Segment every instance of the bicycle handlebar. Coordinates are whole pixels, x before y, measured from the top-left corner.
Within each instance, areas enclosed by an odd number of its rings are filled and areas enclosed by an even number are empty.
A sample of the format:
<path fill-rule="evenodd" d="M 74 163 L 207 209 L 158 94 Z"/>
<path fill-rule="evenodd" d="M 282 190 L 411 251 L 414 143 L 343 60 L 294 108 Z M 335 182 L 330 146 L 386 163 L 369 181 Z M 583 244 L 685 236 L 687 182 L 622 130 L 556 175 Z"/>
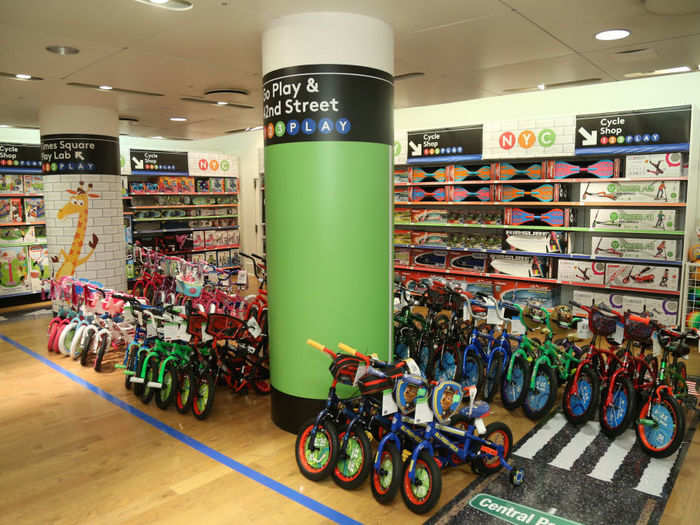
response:
<path fill-rule="evenodd" d="M 309 338 L 310 339 L 307 339 L 306 343 L 316 349 L 327 354 L 332 358 L 335 359 L 336 355 L 333 351 L 329 349 L 320 343 L 316 341 Z"/>

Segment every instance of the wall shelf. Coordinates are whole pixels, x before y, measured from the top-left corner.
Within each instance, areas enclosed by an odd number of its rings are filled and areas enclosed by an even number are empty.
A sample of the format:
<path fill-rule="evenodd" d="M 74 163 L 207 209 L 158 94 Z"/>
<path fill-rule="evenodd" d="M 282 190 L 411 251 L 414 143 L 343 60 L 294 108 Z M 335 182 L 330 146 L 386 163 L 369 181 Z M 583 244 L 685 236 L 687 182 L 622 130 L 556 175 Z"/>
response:
<path fill-rule="evenodd" d="M 524 230 L 547 231 L 565 231 L 578 232 L 601 233 L 636 234 L 656 235 L 679 236 L 683 236 L 685 232 L 682 230 L 669 230 L 665 231 L 651 230 L 627 230 L 619 228 L 598 228 L 594 229 L 589 227 L 562 227 L 540 226 L 516 225 L 490 224 L 458 224 L 436 223 L 404 223 L 396 222 L 393 226 L 410 227 L 435 227 L 455 229 L 465 228 L 478 229 L 501 229 Z"/>
<path fill-rule="evenodd" d="M 687 206 L 686 203 L 676 203 L 634 202 L 624 202 L 620 201 L 604 202 L 589 202 L 553 201 L 546 202 L 536 201 L 473 201 L 451 202 L 432 201 L 426 202 L 417 202 L 395 201 L 394 207 L 412 206 L 416 206 L 428 208 L 435 206 L 486 206 L 509 207 L 547 207 L 551 208 L 562 207 L 578 207 L 601 208 L 611 207 L 618 208 L 622 207 L 627 208 L 644 208 L 648 207 L 657 208 L 683 208 Z"/>
<path fill-rule="evenodd" d="M 670 181 L 687 181 L 688 177 L 666 177 L 634 178 L 614 177 L 612 178 L 575 178 L 553 179 L 533 179 L 481 180 L 473 179 L 457 182 L 442 182 L 394 183 L 394 187 L 431 186 L 477 185 L 486 185 L 493 184 L 497 185 L 504 184 L 564 184 L 587 183 L 628 182 L 647 182 Z"/>

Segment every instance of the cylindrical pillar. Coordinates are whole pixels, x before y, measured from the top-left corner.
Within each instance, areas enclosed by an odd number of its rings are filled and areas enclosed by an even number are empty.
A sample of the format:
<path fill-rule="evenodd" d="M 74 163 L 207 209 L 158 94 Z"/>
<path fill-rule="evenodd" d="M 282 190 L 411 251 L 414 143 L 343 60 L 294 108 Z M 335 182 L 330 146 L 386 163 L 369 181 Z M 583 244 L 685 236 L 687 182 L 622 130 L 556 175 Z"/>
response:
<path fill-rule="evenodd" d="M 42 103 L 40 114 L 41 140 L 48 250 L 53 262 L 56 278 L 68 275 L 97 281 L 107 287 L 119 290 L 126 290 L 124 224 L 119 159 L 119 123 L 117 111 L 108 107 L 52 103 Z"/>
<path fill-rule="evenodd" d="M 269 278 L 269 321 L 273 422 L 294 433 L 305 419 L 317 413 L 327 396 L 331 381 L 329 357 L 304 344 L 309 337 L 335 349 L 339 341 L 388 359 L 391 349 L 393 78 L 393 30 L 385 23 L 376 19 L 348 13 L 306 13 L 279 18 L 270 23 L 263 34 L 263 77 L 267 243 Z"/>

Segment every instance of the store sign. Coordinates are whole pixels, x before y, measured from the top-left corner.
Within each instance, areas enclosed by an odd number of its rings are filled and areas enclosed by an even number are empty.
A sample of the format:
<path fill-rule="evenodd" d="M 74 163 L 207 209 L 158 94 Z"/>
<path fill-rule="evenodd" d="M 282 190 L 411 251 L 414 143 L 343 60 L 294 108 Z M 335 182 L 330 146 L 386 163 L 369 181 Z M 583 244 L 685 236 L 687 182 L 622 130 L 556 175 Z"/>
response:
<path fill-rule="evenodd" d="M 127 175 L 131 174 L 131 164 L 129 159 L 130 157 L 130 152 L 129 148 L 121 144 L 120 145 L 120 152 L 119 150 L 120 158 L 120 171 L 122 175 Z"/>
<path fill-rule="evenodd" d="M 307 65 L 279 69 L 263 76 L 263 102 L 265 146 L 292 142 L 325 141 L 359 141 L 393 145 L 393 76 L 387 73 L 373 68 L 347 65 Z"/>
<path fill-rule="evenodd" d="M 407 164 L 430 162 L 456 162 L 482 159 L 482 125 L 448 128 L 408 132 L 408 141 Z"/>
<path fill-rule="evenodd" d="M 394 137 L 393 156 L 394 164 L 399 165 L 406 164 L 407 160 L 408 141 L 407 134 L 406 130 L 400 130 L 395 133 Z"/>
<path fill-rule="evenodd" d="M 524 524 L 535 525 L 580 525 L 579 523 L 545 512 L 512 502 L 489 494 L 479 493 L 470 500 L 469 506 L 491 516 L 511 524 L 518 525 Z"/>
<path fill-rule="evenodd" d="M 42 173 L 41 153 L 41 149 L 40 145 L 28 144 L 0 143 L 0 173 Z"/>
<path fill-rule="evenodd" d="M 99 135 L 77 134 L 53 134 L 41 136 L 41 154 L 42 170 L 45 175 L 64 174 L 99 174 L 116 175 L 120 174 L 119 151 L 119 142 L 117 137 Z"/>
<path fill-rule="evenodd" d="M 161 175 L 189 175 L 188 166 L 188 156 L 187 152 L 179 152 L 151 150 L 130 149 L 131 174 Z"/>
<path fill-rule="evenodd" d="M 500 159 L 569 156 L 573 156 L 575 147 L 574 128 L 576 121 L 576 116 L 558 117 L 486 122 L 483 127 L 483 159 Z"/>
<path fill-rule="evenodd" d="M 685 151 L 689 150 L 691 110 L 691 106 L 682 106 L 638 111 L 632 111 L 576 116 L 576 154 L 612 154 Z"/>
<path fill-rule="evenodd" d="M 189 175 L 201 175 L 227 177 L 238 177 L 238 158 L 228 155 L 220 153 L 212 153 L 188 152 Z"/>

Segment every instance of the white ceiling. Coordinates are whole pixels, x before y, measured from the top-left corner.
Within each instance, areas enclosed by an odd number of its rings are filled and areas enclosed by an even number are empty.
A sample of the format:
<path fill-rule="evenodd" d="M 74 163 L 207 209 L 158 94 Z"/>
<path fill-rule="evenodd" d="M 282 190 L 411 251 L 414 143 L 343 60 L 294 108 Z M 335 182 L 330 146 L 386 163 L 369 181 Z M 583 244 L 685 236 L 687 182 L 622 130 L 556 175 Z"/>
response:
<path fill-rule="evenodd" d="M 624 74 L 687 65 L 695 69 L 700 63 L 700 0 L 422 0 L 265 0 L 193 0 L 195 8 L 184 12 L 173 12 L 129 0 L 0 0 L 0 72 L 14 73 L 25 72 L 48 80 L 44 82 L 23 82 L 0 77 L 0 125 L 37 126 L 41 92 L 59 81 L 110 85 L 125 89 L 163 93 L 162 98 L 115 92 L 100 95 L 113 98 L 121 114 L 140 119 L 137 124 L 124 124 L 121 131 L 138 136 L 160 135 L 175 138 L 203 138 L 220 135 L 229 130 L 261 124 L 261 34 L 267 20 L 286 14 L 314 10 L 350 11 L 379 17 L 394 26 L 396 37 L 396 74 L 420 71 L 426 75 L 397 82 L 395 96 L 396 107 L 416 106 L 506 94 L 517 89 L 598 78 L 605 82 L 623 79 Z M 252 105 L 253 109 L 212 106 L 181 101 L 180 97 L 202 97 L 205 90 L 224 87 L 249 89 L 250 96 L 234 95 L 226 100 Z M 629 38 L 614 42 L 601 42 L 592 37 L 599 30 L 622 27 L 632 32 Z M 60 56 L 44 51 L 46 45 L 69 45 L 81 49 L 76 56 Z M 174 123 L 167 120 L 173 115 L 188 117 L 187 123 Z M 640 52 L 628 54 L 618 53 L 643 48 Z M 79 94 L 88 88 L 72 87 Z"/>

